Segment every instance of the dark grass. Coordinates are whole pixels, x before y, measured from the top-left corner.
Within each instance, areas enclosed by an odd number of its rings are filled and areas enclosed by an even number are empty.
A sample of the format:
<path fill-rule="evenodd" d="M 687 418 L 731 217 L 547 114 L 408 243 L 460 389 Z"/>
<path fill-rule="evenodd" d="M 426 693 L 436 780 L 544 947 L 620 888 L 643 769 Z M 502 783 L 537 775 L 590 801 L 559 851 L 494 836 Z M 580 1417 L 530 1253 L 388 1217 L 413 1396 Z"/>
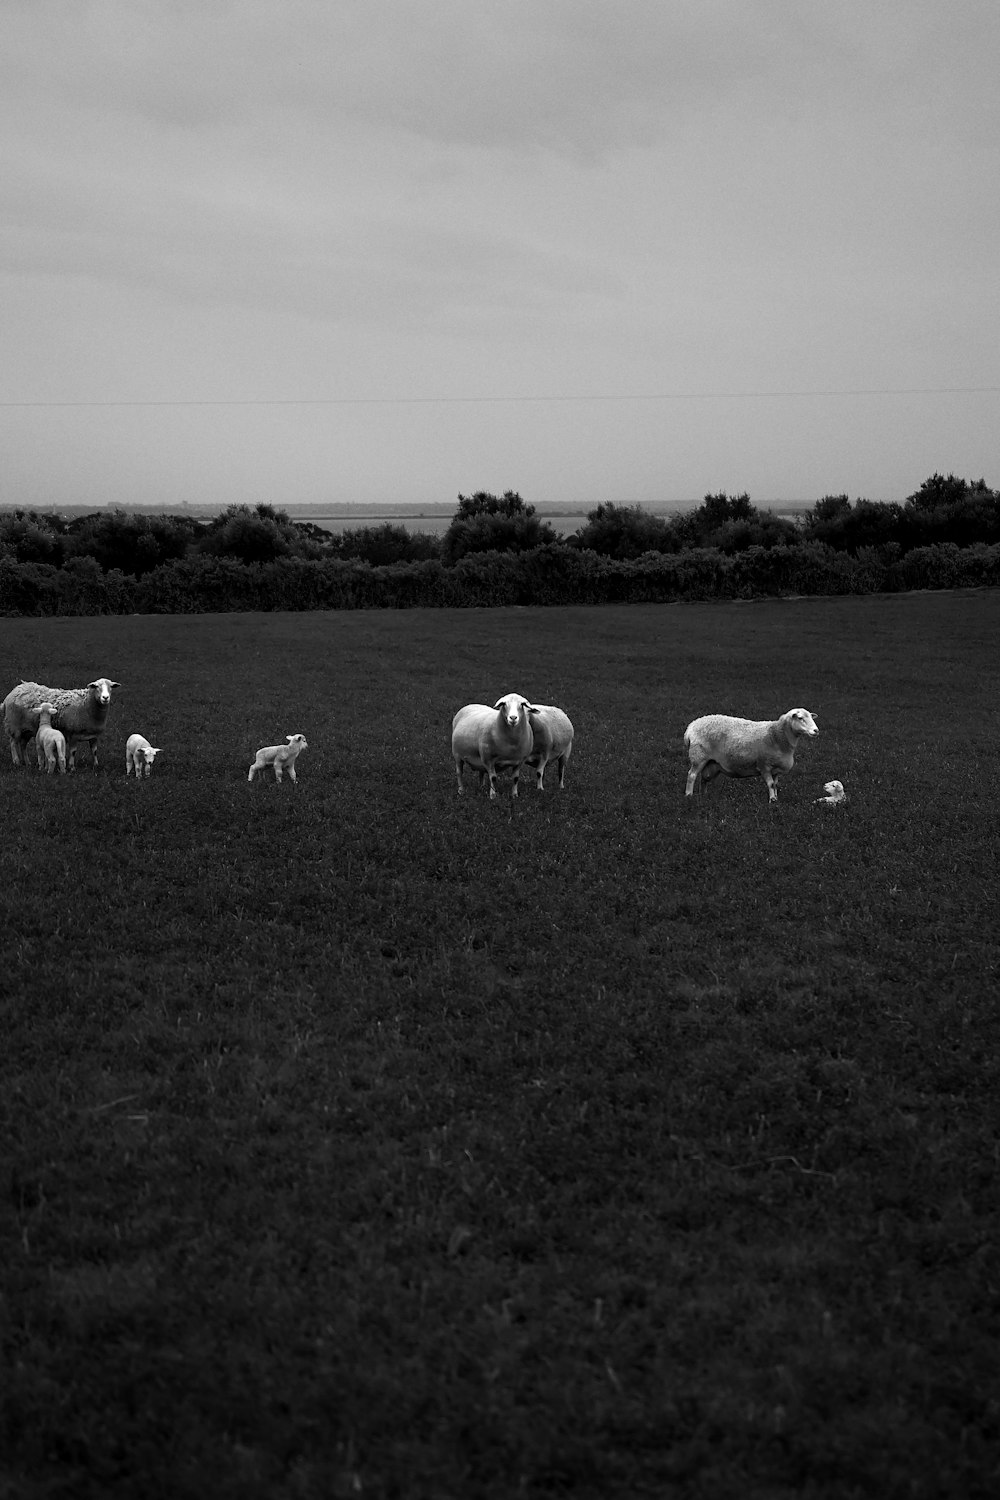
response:
<path fill-rule="evenodd" d="M 1000 1483 L 998 1187 L 997 856 L 1000 849 L 1000 592 L 865 599 L 579 609 L 3 621 L 1 692 L 25 675 L 62 687 L 105 673 L 121 680 L 101 773 L 51 778 L 0 766 L 4 1191 L 0 1470 L 12 1496 L 988 1496 Z M 456 797 L 447 738 L 454 708 L 514 689 L 566 707 L 578 729 L 564 793 Z M 707 710 L 768 716 L 802 704 L 822 725 L 769 811 L 763 784 L 718 782 L 698 808 L 684 805 L 683 725 Z M 255 748 L 300 730 L 299 786 L 245 778 Z M 165 749 L 147 783 L 124 779 L 124 740 L 136 728 Z M 852 794 L 845 809 L 811 805 L 833 776 Z"/>

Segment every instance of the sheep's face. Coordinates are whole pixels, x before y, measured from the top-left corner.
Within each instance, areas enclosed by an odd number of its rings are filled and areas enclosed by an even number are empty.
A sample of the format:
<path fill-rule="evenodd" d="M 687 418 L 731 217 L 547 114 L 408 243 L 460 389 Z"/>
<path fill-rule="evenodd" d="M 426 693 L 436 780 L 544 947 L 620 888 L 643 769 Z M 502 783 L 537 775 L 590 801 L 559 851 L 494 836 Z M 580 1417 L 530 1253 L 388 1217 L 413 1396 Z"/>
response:
<path fill-rule="evenodd" d="M 501 713 L 505 724 L 510 728 L 515 728 L 531 711 L 532 706 L 528 700 L 519 694 L 511 693 L 497 700 L 494 706 L 497 711 Z"/>
<path fill-rule="evenodd" d="M 288 748 L 297 752 L 309 747 L 305 738 L 301 733 L 290 735 L 285 736 L 288 741 Z"/>
<path fill-rule="evenodd" d="M 102 706 L 110 703 L 112 689 L 122 685 L 117 682 L 103 677 L 92 681 L 88 684 L 89 688 L 94 689 L 97 700 Z"/>
<path fill-rule="evenodd" d="M 790 728 L 795 734 L 813 737 L 819 733 L 819 729 L 811 712 L 800 708 L 788 712 L 784 717 Z"/>
<path fill-rule="evenodd" d="M 845 800 L 845 794 L 843 784 L 838 780 L 834 780 L 824 784 L 824 791 L 827 796 L 835 800 Z"/>
<path fill-rule="evenodd" d="M 160 747 L 144 747 L 142 752 L 146 766 L 152 766 L 155 756 L 160 753 Z"/>

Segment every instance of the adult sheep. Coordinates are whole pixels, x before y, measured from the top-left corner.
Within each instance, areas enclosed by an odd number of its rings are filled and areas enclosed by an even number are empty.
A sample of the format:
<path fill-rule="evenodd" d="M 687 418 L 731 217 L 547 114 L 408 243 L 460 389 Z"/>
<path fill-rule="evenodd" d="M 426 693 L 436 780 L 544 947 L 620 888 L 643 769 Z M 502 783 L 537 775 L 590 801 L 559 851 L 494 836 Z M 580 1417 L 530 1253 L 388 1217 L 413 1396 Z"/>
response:
<path fill-rule="evenodd" d="M 122 684 L 102 676 L 81 688 L 69 689 L 52 688 L 30 681 L 23 681 L 10 692 L 3 701 L 4 724 L 9 738 L 12 758 L 15 765 L 25 765 L 25 746 L 37 734 L 40 707 L 47 702 L 53 707 L 52 726 L 63 733 L 67 742 L 69 769 L 75 771 L 76 746 L 84 741 L 90 745 L 95 771 L 99 765 L 97 749 L 100 738 L 105 728 L 110 707 L 112 690 Z"/>
<path fill-rule="evenodd" d="M 452 754 L 455 761 L 459 795 L 463 794 L 462 771 L 464 765 L 488 775 L 491 801 L 497 797 L 496 782 L 498 772 L 509 769 L 514 772 L 513 796 L 517 797 L 520 766 L 533 751 L 533 738 L 530 720 L 532 705 L 522 694 L 508 693 L 497 700 L 493 707 L 476 703 L 465 705 L 454 716 L 452 723 Z"/>
<path fill-rule="evenodd" d="M 770 804 L 777 801 L 776 778 L 780 773 L 791 769 L 800 737 L 815 737 L 820 732 L 812 714 L 804 709 L 798 708 L 786 712 L 776 721 L 755 721 L 723 715 L 707 715 L 692 721 L 685 731 L 684 740 L 690 763 L 685 794 L 692 797 L 696 784 L 704 785 L 722 771 L 728 776 L 742 778 L 761 774 L 767 786 Z"/>
<path fill-rule="evenodd" d="M 572 750 L 574 731 L 572 723 L 564 711 L 555 706 L 536 704 L 531 706 L 529 711 L 533 742 L 532 752 L 524 762 L 536 772 L 536 786 L 538 791 L 542 793 L 545 770 L 549 762 L 556 762 L 558 770 L 558 783 L 560 790 L 564 787 L 565 767 Z"/>

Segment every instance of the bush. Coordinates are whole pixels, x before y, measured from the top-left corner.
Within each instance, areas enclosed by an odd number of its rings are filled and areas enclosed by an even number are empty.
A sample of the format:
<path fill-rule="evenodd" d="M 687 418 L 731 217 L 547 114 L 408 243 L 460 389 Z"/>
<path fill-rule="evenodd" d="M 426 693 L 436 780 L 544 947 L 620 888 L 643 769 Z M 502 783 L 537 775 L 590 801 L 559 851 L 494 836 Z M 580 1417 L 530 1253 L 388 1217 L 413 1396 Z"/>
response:
<path fill-rule="evenodd" d="M 534 506 L 526 504 L 519 494 L 509 490 L 501 497 L 480 491 L 469 497 L 460 494 L 458 509 L 442 540 L 441 553 L 444 562 L 451 564 L 470 553 L 524 551 L 557 539 L 555 531 L 536 516 Z"/>

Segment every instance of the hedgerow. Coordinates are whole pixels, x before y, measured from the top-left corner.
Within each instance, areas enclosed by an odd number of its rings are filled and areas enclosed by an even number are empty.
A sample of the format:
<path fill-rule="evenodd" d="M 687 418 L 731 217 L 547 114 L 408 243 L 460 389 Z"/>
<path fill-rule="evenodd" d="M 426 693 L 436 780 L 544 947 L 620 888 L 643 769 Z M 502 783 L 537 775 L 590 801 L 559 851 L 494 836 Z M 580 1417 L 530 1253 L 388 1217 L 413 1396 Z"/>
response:
<path fill-rule="evenodd" d="M 1000 584 L 1000 544 L 959 547 L 950 542 L 917 548 L 901 556 L 893 544 L 860 548 L 856 556 L 816 541 L 791 546 L 755 547 L 729 555 L 716 548 L 692 548 L 676 553 L 647 552 L 635 559 L 618 559 L 554 542 L 522 552 L 471 552 L 449 567 L 436 559 L 374 566 L 360 559 L 280 557 L 268 562 L 247 564 L 225 556 L 194 555 L 164 563 L 137 579 L 114 569 L 105 573 L 92 558 L 70 558 L 64 567 L 0 558 L 0 613 L 9 616 L 202 613 L 288 610 L 589 604 L 754 598 L 787 594 L 838 595 Z"/>

